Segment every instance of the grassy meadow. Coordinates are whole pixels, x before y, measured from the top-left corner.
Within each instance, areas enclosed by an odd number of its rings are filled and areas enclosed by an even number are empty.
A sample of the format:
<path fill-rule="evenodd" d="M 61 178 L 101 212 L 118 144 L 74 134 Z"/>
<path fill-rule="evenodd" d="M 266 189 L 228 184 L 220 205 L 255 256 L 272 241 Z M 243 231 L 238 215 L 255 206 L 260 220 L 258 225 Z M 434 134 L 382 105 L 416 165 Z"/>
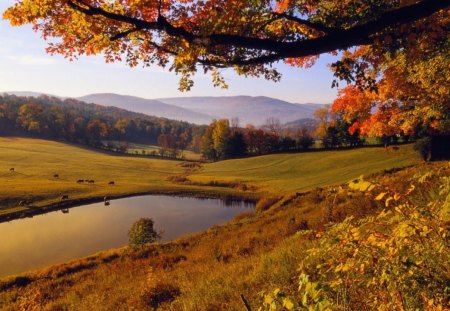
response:
<path fill-rule="evenodd" d="M 387 169 L 405 167 L 419 162 L 419 160 L 411 146 L 400 146 L 399 150 L 393 151 L 378 147 L 363 148 L 351 150 L 327 151 L 299 153 L 275 154 L 249 158 L 222 161 L 205 165 L 204 169 L 189 178 L 196 182 L 205 183 L 213 180 L 224 181 L 241 181 L 256 186 L 259 190 L 271 193 L 286 194 L 299 191 L 306 191 L 318 187 L 346 182 L 361 175 L 367 175 Z"/>
<path fill-rule="evenodd" d="M 55 142 L 36 139 L 16 138 L 0 138 L 0 204 L 4 211 L 11 208 L 18 209 L 26 209 L 17 205 L 20 200 L 31 200 L 33 205 L 42 206 L 57 202 L 63 194 L 69 195 L 69 200 L 93 197 L 100 197 L 108 195 L 124 195 L 152 191 L 161 191 L 176 188 L 173 184 L 165 181 L 165 177 L 171 174 L 183 172 L 178 162 L 167 160 L 158 160 L 142 158 L 110 155 L 75 146 Z M 81 179 L 94 180 L 94 184 L 76 182 Z M 115 181 L 114 187 L 107 184 L 111 181 Z M 53 178 L 54 174 L 58 174 L 59 178 Z M 10 168 L 15 168 L 14 172 L 10 172 Z"/>
<path fill-rule="evenodd" d="M 258 310 L 264 300 L 260 293 L 271 293 L 278 288 L 288 295 L 297 297 L 299 268 L 300 262 L 315 267 L 317 263 L 306 258 L 311 248 L 324 246 L 319 237 L 330 229 L 330 222 L 339 226 L 347 216 L 352 216 L 356 225 L 358 220 L 368 219 L 380 213 L 384 215 L 384 202 L 375 200 L 376 194 L 354 192 L 344 183 L 342 192 L 334 193 L 329 187 L 319 188 L 303 194 L 294 194 L 285 196 L 266 211 L 257 211 L 239 215 L 227 224 L 215 226 L 204 232 L 163 244 L 155 243 L 135 252 L 125 248 L 107 251 L 66 263 L 0 280 L 0 309 L 11 310 L 23 309 L 64 310 L 245 310 L 241 295 L 246 298 L 252 310 Z M 404 193 L 409 189 L 411 179 L 430 171 L 448 176 L 450 168 L 445 162 L 429 165 L 422 164 L 398 171 L 376 174 L 367 178 L 381 189 L 389 189 L 394 193 Z M 440 178 L 430 178 L 424 183 L 420 183 L 410 197 L 410 201 L 421 201 L 424 206 L 427 200 L 436 196 L 437 186 Z M 357 284 L 348 288 L 353 290 L 351 303 L 364 309 L 368 291 Z M 337 249 L 330 258 L 346 254 L 340 251 L 349 237 L 345 236 L 342 241 L 336 239 Z M 392 232 L 396 233 L 395 225 L 399 220 L 398 216 L 393 215 L 395 222 L 377 230 L 387 230 L 393 227 Z M 385 289 L 381 287 L 370 294 L 382 293 L 379 299 L 384 299 Z M 410 298 L 409 283 L 405 282 L 404 296 Z M 403 268 L 403 264 L 387 260 L 392 267 Z M 430 244 L 433 251 L 430 261 L 440 256 Z M 355 276 L 362 276 L 358 263 Z M 388 298 L 377 304 L 393 303 Z M 428 297 L 433 294 L 433 288 L 427 293 Z M 436 306 L 431 301 L 429 310 Z M 373 280 L 369 272 L 368 281 Z M 420 239 L 427 238 L 421 234 Z M 413 246 L 418 244 L 412 240 Z"/>
<path fill-rule="evenodd" d="M 26 206 L 19 206 L 20 200 L 29 200 L 34 209 L 60 202 L 61 195 L 68 195 L 70 201 L 107 196 L 123 196 L 144 193 L 166 193 L 189 194 L 250 196 L 251 192 L 258 196 L 264 193 L 283 194 L 309 190 L 321 186 L 345 182 L 362 174 L 368 174 L 383 170 L 411 165 L 418 162 L 418 158 L 412 150 L 411 146 L 402 146 L 396 151 L 387 151 L 383 148 L 366 148 L 350 150 L 267 155 L 263 156 L 210 163 L 204 163 L 194 168 L 186 168 L 182 161 L 113 155 L 81 147 L 58 142 L 25 138 L 0 138 L 0 214 L 28 210 Z M 241 181 L 249 186 L 247 191 L 239 191 L 228 185 Z M 184 176 L 191 182 L 179 183 L 170 180 L 170 176 Z M 76 182 L 81 179 L 86 180 L 95 180 L 94 184 Z M 108 185 L 109 181 L 114 181 L 115 185 Z M 14 172 L 9 171 L 14 167 Z"/>

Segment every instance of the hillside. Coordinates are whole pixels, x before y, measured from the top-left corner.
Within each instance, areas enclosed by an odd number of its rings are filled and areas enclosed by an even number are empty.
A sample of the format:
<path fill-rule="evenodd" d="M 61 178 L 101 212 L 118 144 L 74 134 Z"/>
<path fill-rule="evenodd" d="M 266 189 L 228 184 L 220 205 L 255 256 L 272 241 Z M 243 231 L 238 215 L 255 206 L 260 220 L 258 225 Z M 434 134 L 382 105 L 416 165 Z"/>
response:
<path fill-rule="evenodd" d="M 197 97 L 163 98 L 158 100 L 165 103 L 208 114 L 220 118 L 239 118 L 242 127 L 249 123 L 259 126 L 265 123 L 266 119 L 270 117 L 278 119 L 283 123 L 300 119 L 313 117 L 313 112 L 322 105 L 315 104 L 294 104 L 281 100 L 273 98 L 261 96 L 257 97 L 245 96 L 231 96 L 227 97 Z"/>
<path fill-rule="evenodd" d="M 308 193 L 286 195 L 267 210 L 260 210 L 238 216 L 227 224 L 213 227 L 205 232 L 164 244 L 155 243 L 135 252 L 125 248 L 106 251 L 81 259 L 13 277 L 0 279 L 0 309 L 13 310 L 38 306 L 48 310 L 65 309 L 72 307 L 89 310 L 133 309 L 144 310 L 158 308 L 162 310 L 243 310 L 243 296 L 254 311 L 270 299 L 262 297 L 261 292 L 270 295 L 278 288 L 274 295 L 281 290 L 284 294 L 271 299 L 282 299 L 286 295 L 298 301 L 300 265 L 313 276 L 313 270 L 319 266 L 310 250 L 321 252 L 321 247 L 329 247 L 327 258 L 337 265 L 345 260 L 345 252 L 339 251 L 349 249 L 356 244 L 352 237 L 365 236 L 371 232 L 370 227 L 357 227 L 368 219 L 376 219 L 378 223 L 391 214 L 384 212 L 384 202 L 374 201 L 375 194 L 353 191 L 344 183 L 337 194 L 332 188 L 316 189 Z M 419 279 L 437 287 L 434 293 L 432 288 L 418 296 L 414 296 L 415 288 L 401 282 L 397 288 L 408 300 L 408 305 L 418 306 L 413 297 L 442 297 L 430 305 L 437 306 L 442 300 L 444 283 L 440 285 L 439 280 L 446 274 L 442 266 L 448 259 L 447 253 L 436 253 L 425 259 L 408 280 L 414 280 L 414 276 L 431 273 L 431 279 Z M 397 172 L 379 173 L 367 179 L 392 192 L 404 193 L 411 182 L 426 173 L 448 175 L 448 165 L 439 163 L 428 165 L 420 165 Z M 382 287 L 367 294 L 366 288 L 358 286 L 362 276 L 373 282 L 381 279 L 377 273 L 374 281 L 371 276 L 373 270 L 368 269 L 361 273 L 359 264 L 350 268 L 348 291 L 352 290 L 352 298 L 348 303 L 351 309 L 357 305 L 365 309 L 372 302 L 367 298 L 382 297 L 390 291 Z M 411 197 L 413 202 L 420 202 L 420 209 L 427 204 L 423 203 L 423 197 L 434 197 L 439 178 L 431 178 L 425 183 L 417 183 L 417 188 Z M 407 221 L 408 225 L 415 225 L 414 218 L 400 212 L 394 212 L 395 222 L 385 224 L 376 233 L 378 237 L 382 236 L 380 231 L 398 235 L 397 221 Z M 343 303 L 333 295 L 333 287 L 324 286 L 327 291 L 317 297 L 318 301 L 325 300 L 338 306 Z M 402 262 L 387 260 L 389 267 L 404 269 Z M 434 236 L 421 234 L 420 241 L 434 241 Z M 367 249 L 361 246 L 360 250 L 365 252 L 359 257 L 366 261 Z M 383 252 L 376 252 L 377 259 L 384 262 Z M 439 264 L 432 271 L 426 268 L 430 263 Z M 352 216 L 353 222 L 348 221 L 341 223 L 346 216 Z M 392 275 L 385 275 L 386 282 L 392 282 Z M 311 279 L 308 286 L 316 287 L 315 279 Z M 428 251 L 433 250 L 433 244 L 423 246 Z M 416 237 L 410 234 L 411 243 L 416 243 Z M 354 251 L 352 262 L 359 259 Z M 427 222 L 427 226 L 434 226 L 432 219 Z M 331 275 L 340 276 L 339 271 Z M 335 224 L 325 226 L 329 221 Z M 330 234 L 332 239 L 325 240 Z M 322 262 L 324 254 L 320 253 Z M 395 257 L 403 256 L 404 252 Z"/>
<path fill-rule="evenodd" d="M 209 124 L 213 118 L 206 114 L 199 112 L 195 112 L 178 106 L 165 103 L 157 100 L 147 99 L 131 96 L 120 95 L 116 94 L 106 93 L 104 94 L 92 94 L 76 98 L 79 100 L 104 106 L 111 106 L 129 110 L 132 111 L 146 114 L 152 116 L 162 117 L 174 120 L 179 120 L 199 124 Z"/>
<path fill-rule="evenodd" d="M 194 181 L 206 183 L 213 180 L 226 181 L 232 181 L 239 180 L 249 184 L 256 185 L 258 189 L 269 193 L 280 194 L 286 194 L 301 191 L 305 191 L 331 184 L 338 184 L 359 176 L 371 174 L 384 169 L 407 166 L 417 163 L 419 159 L 409 144 L 396 151 L 386 152 L 385 148 L 363 148 L 351 150 L 327 151 L 285 154 L 275 154 L 242 159 L 236 159 L 217 162 L 205 165 L 204 169 L 189 177 Z"/>

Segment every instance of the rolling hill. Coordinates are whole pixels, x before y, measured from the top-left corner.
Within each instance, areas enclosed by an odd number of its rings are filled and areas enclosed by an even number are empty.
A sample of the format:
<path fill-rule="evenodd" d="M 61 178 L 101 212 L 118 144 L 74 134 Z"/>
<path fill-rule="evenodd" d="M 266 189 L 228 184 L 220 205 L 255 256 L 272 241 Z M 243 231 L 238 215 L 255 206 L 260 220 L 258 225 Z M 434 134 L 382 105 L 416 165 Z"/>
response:
<path fill-rule="evenodd" d="M 308 118 L 312 118 L 315 110 L 321 106 L 317 104 L 294 104 L 281 100 L 273 98 L 261 96 L 256 97 L 246 96 L 231 96 L 229 97 L 196 97 L 164 98 L 158 100 L 167 104 L 175 105 L 181 107 L 197 112 L 205 113 L 215 117 L 224 118 L 239 118 L 241 126 L 245 126 L 245 124 L 250 123 L 258 126 L 264 124 L 267 118 L 272 117 L 279 119 L 281 123 L 285 123 L 299 119 Z"/>
<path fill-rule="evenodd" d="M 204 97 L 187 97 L 152 99 L 147 99 L 139 97 L 109 93 L 97 93 L 75 98 L 77 100 L 104 106 L 110 106 L 148 115 L 199 124 L 209 124 L 213 119 L 226 118 L 238 118 L 242 127 L 250 123 L 256 126 L 260 126 L 264 124 L 268 118 L 273 118 L 277 119 L 282 123 L 286 123 L 304 119 L 308 119 L 313 117 L 313 112 L 318 108 L 322 106 L 321 104 L 295 104 L 273 98 L 261 96 L 256 97 L 248 96 Z M 36 97 L 47 94 L 22 91 L 24 92 L 6 92 L 4 93 L 20 96 L 32 96 Z"/>
<path fill-rule="evenodd" d="M 175 105 L 167 104 L 157 100 L 146 99 L 132 96 L 128 96 L 108 93 L 101 93 L 99 94 L 92 94 L 76 98 L 79 100 L 104 106 L 112 106 L 149 115 L 176 120 L 180 120 L 198 124 L 206 124 L 210 123 L 212 119 L 209 115 L 199 112 L 195 112 Z"/>

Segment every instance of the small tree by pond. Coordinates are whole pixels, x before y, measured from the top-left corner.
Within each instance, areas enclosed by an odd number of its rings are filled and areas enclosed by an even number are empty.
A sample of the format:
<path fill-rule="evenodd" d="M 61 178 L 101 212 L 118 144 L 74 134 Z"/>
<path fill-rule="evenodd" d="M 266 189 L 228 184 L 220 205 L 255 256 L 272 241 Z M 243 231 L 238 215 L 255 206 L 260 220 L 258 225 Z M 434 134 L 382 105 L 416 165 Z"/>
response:
<path fill-rule="evenodd" d="M 161 234 L 154 230 L 154 221 L 150 218 L 141 218 L 133 224 L 128 233 L 129 245 L 133 248 L 139 248 L 144 246 L 149 243 L 155 242 L 161 238 Z"/>

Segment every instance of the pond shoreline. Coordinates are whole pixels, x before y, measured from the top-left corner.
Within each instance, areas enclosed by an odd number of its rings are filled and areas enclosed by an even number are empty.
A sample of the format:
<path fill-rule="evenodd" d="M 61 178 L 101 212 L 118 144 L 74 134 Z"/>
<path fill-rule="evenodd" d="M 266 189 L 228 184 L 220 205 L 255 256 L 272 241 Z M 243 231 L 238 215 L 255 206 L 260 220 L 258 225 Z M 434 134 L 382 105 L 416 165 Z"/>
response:
<path fill-rule="evenodd" d="M 134 193 L 108 196 L 108 201 L 119 199 L 150 195 L 164 195 L 176 197 L 183 197 L 203 199 L 219 199 L 249 203 L 256 203 L 260 195 L 256 193 L 240 193 L 226 194 L 218 192 L 202 190 L 197 191 L 187 190 L 186 191 L 178 190 L 174 191 L 168 190 L 156 190 Z M 8 222 L 24 218 L 30 218 L 52 212 L 65 209 L 69 209 L 89 204 L 104 202 L 104 196 L 98 197 L 94 197 L 82 198 L 64 201 L 39 207 L 32 206 L 28 206 L 28 210 L 23 210 L 7 213 L 0 215 L 0 223 Z"/>

